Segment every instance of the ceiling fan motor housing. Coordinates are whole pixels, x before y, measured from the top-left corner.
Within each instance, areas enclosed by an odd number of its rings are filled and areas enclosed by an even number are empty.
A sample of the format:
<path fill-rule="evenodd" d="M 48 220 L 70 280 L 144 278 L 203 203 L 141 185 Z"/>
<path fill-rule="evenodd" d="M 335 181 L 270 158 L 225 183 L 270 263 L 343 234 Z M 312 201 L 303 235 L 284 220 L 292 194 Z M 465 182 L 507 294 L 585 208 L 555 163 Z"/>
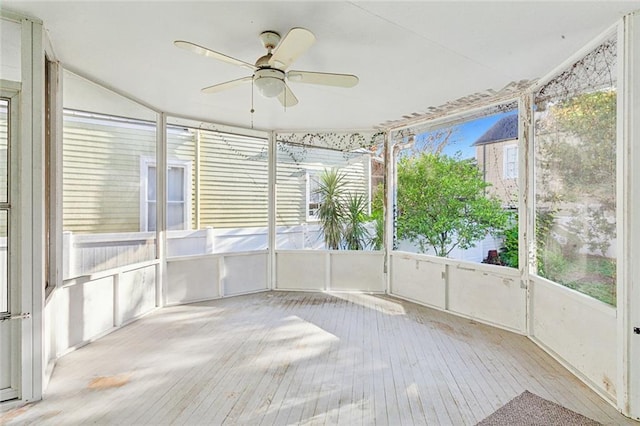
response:
<path fill-rule="evenodd" d="M 271 31 L 265 31 L 258 35 L 264 47 L 269 51 L 277 46 L 281 38 L 277 32 Z"/>

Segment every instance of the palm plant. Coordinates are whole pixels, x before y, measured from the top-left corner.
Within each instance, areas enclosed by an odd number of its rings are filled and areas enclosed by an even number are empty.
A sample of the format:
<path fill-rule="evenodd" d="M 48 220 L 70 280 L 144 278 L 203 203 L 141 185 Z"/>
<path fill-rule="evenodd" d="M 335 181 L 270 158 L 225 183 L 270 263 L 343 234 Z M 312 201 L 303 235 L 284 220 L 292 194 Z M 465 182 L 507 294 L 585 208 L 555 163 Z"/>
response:
<path fill-rule="evenodd" d="M 336 250 L 340 248 L 340 244 L 342 240 L 342 226 L 344 214 L 342 204 L 345 190 L 346 180 L 346 175 L 335 169 L 331 169 L 322 171 L 320 177 L 317 192 L 320 196 L 321 200 L 318 210 L 318 217 L 320 221 L 326 246 L 330 249 Z"/>
<path fill-rule="evenodd" d="M 369 244 L 370 236 L 368 231 L 365 226 L 367 219 L 367 200 L 363 194 L 355 194 L 349 193 L 345 200 L 344 217 L 344 227 L 343 234 L 347 249 L 352 250 L 363 250 Z"/>

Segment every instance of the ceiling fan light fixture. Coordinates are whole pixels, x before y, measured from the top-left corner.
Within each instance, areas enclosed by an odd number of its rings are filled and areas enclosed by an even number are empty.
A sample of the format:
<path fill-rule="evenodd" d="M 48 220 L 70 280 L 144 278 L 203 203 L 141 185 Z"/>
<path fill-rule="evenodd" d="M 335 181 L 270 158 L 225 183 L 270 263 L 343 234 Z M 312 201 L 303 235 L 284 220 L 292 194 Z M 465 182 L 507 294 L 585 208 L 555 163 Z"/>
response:
<path fill-rule="evenodd" d="M 256 70 L 254 77 L 254 83 L 258 90 L 264 97 L 271 98 L 276 97 L 284 91 L 285 87 L 284 79 L 285 73 L 277 69 L 267 68 Z"/>

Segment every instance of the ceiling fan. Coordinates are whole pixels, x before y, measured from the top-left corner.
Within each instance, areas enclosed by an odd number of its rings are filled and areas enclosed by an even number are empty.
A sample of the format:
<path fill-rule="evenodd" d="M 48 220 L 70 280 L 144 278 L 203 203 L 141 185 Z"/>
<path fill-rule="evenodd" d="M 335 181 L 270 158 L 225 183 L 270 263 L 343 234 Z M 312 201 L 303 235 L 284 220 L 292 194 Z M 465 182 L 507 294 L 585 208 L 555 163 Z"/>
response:
<path fill-rule="evenodd" d="M 259 37 L 263 45 L 267 50 L 267 54 L 261 57 L 253 64 L 240 60 L 187 41 L 178 40 L 174 41 L 175 46 L 198 54 L 216 59 L 251 70 L 253 74 L 248 76 L 203 88 L 202 93 L 215 93 L 232 88 L 241 84 L 252 81 L 262 95 L 269 98 L 277 97 L 281 104 L 286 107 L 297 105 L 298 101 L 286 82 L 292 82 L 350 88 L 358 84 L 358 77 L 350 74 L 342 74 L 291 70 L 287 71 L 288 67 L 301 55 L 309 49 L 316 39 L 312 32 L 303 28 L 292 28 L 282 39 L 278 33 L 273 31 L 262 32 Z"/>

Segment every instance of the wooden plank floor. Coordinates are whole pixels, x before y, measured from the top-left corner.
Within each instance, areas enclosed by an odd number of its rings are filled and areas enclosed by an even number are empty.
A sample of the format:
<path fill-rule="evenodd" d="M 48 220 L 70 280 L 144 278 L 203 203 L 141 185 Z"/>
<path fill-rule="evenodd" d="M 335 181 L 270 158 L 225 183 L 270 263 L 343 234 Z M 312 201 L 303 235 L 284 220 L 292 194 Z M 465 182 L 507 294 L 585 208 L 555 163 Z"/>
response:
<path fill-rule="evenodd" d="M 626 419 L 525 337 L 389 297 L 355 294 L 268 292 L 158 310 L 142 319 L 58 360 L 45 400 L 4 414 L 6 425 L 21 424 L 136 424 L 210 424 L 283 425 L 288 424 L 473 425 L 518 395 L 527 390 L 605 424 L 638 424 Z"/>

